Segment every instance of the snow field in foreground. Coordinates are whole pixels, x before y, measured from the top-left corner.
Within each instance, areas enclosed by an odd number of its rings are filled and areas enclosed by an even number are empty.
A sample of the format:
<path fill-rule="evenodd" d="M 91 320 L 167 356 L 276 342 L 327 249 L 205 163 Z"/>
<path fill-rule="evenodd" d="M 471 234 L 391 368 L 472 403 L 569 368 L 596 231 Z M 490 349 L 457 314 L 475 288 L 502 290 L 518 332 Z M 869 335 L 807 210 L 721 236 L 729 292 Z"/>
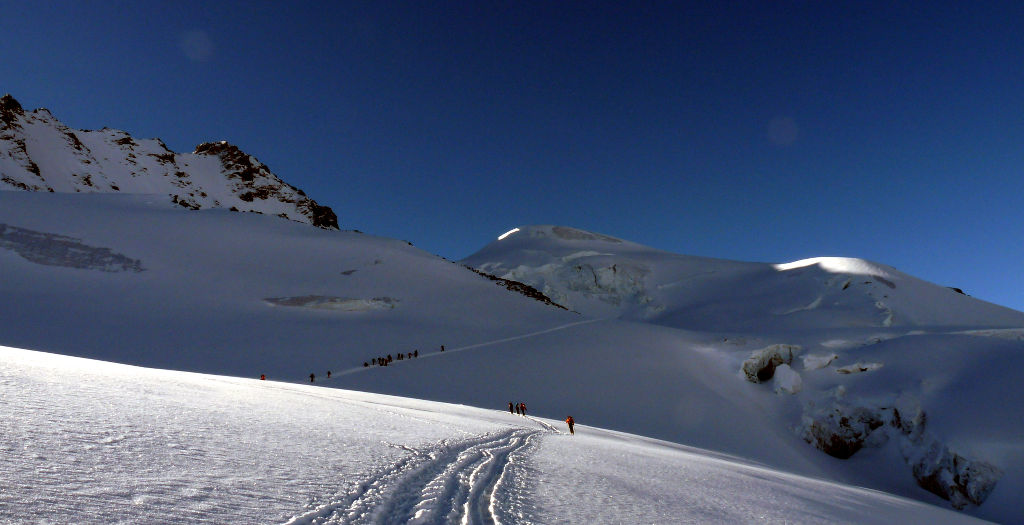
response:
<path fill-rule="evenodd" d="M 729 523 L 754 521 L 803 523 L 927 521 L 931 523 L 973 522 L 968 516 L 886 494 L 787 474 L 698 449 L 577 425 L 577 436 L 566 436 L 563 423 L 456 405 L 302 385 L 157 370 L 0 347 L 0 394 L 5 412 L 0 420 L 0 480 L 0 522 L 123 523 L 383 523 L 499 522 L 508 523 Z"/>

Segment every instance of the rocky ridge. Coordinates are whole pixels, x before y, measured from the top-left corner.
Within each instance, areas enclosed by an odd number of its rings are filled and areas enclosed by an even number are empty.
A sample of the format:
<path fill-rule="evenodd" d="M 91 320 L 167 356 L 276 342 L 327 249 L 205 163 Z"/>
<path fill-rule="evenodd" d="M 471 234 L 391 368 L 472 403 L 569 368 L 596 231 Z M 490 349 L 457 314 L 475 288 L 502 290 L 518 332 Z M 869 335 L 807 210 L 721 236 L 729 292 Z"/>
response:
<path fill-rule="evenodd" d="M 192 210 L 215 208 L 270 214 L 328 229 L 338 229 L 337 215 L 328 207 L 320 205 L 301 190 L 284 182 L 257 159 L 225 141 L 201 143 L 190 153 L 174 153 L 160 139 L 136 139 L 126 132 L 114 129 L 84 130 L 70 129 L 42 107 L 27 113 L 18 101 L 8 94 L 0 98 L 0 190 L 44 191 L 54 192 L 166 194 L 171 202 Z"/>

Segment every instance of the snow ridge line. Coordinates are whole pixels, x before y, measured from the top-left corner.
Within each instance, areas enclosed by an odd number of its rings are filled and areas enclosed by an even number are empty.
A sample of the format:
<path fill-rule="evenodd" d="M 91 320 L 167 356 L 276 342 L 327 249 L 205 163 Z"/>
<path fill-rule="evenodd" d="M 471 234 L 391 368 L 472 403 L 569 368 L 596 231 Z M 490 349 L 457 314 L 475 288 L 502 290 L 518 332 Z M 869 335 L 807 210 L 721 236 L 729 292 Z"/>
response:
<path fill-rule="evenodd" d="M 513 456 L 522 453 L 542 431 L 518 428 L 460 441 L 443 441 L 437 446 L 420 450 L 404 447 L 413 453 L 386 467 L 360 483 L 346 495 L 290 519 L 285 525 L 336 523 L 408 523 L 417 524 L 447 523 L 478 524 L 501 524 L 500 516 L 509 513 L 508 505 L 499 503 L 508 500 L 507 478 L 514 467 Z"/>

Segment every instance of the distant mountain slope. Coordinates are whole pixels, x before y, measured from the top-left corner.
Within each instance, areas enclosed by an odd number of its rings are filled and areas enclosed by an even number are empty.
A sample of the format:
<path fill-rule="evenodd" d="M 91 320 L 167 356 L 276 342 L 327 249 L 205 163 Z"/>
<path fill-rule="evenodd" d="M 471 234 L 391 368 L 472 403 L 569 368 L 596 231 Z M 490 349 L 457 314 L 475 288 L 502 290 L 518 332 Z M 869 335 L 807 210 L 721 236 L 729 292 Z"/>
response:
<path fill-rule="evenodd" d="M 539 289 L 557 303 L 589 315 L 618 317 L 695 330 L 730 331 L 773 331 L 809 328 L 894 327 L 1024 327 L 1024 313 L 969 297 L 945 287 L 929 283 L 883 265 L 852 258 L 820 258 L 786 264 L 748 263 L 672 254 L 619 239 L 561 226 L 528 226 L 490 244 L 461 262 L 490 274 L 519 281 Z"/>
<path fill-rule="evenodd" d="M 459 265 L 413 247 L 406 242 L 351 232 L 328 231 L 256 214 L 237 214 L 215 209 L 181 214 L 176 205 L 151 195 L 21 192 L 1 191 L 0 198 L 0 342 L 142 365 L 248 376 L 300 379 L 311 373 L 357 366 L 375 357 L 417 350 L 435 352 L 442 346 L 515 335 L 578 320 L 579 316 L 508 290 Z"/>
<path fill-rule="evenodd" d="M 95 131 L 69 129 L 44 108 L 26 112 L 12 96 L 6 95 L 0 99 L 0 189 L 55 192 L 162 194 L 175 204 L 191 209 L 221 208 L 275 215 L 325 228 L 338 229 L 337 217 L 330 208 L 319 205 L 300 190 L 282 181 L 254 157 L 225 142 L 199 144 L 193 153 L 173 153 L 158 139 L 135 139 L 126 132 L 107 128 Z"/>

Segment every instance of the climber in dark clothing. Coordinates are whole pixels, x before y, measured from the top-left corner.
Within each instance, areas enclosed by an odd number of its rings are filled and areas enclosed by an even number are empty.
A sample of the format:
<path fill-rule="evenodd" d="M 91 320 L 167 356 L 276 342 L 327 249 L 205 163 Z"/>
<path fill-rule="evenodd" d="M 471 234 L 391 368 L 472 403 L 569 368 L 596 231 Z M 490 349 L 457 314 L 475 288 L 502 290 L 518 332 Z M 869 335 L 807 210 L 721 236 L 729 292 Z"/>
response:
<path fill-rule="evenodd" d="M 513 403 L 509 401 L 508 406 L 508 407 L 510 414 L 514 413 Z"/>
<path fill-rule="evenodd" d="M 521 412 L 523 416 L 526 416 L 527 412 L 527 408 L 525 404 L 526 403 L 520 403 L 521 408 Z"/>
<path fill-rule="evenodd" d="M 315 375 L 316 374 L 312 373 L 310 375 L 310 381 L 311 383 L 315 381 Z"/>
<path fill-rule="evenodd" d="M 569 430 L 571 435 L 574 435 L 574 420 L 572 416 L 570 415 L 565 420 L 568 425 Z"/>

